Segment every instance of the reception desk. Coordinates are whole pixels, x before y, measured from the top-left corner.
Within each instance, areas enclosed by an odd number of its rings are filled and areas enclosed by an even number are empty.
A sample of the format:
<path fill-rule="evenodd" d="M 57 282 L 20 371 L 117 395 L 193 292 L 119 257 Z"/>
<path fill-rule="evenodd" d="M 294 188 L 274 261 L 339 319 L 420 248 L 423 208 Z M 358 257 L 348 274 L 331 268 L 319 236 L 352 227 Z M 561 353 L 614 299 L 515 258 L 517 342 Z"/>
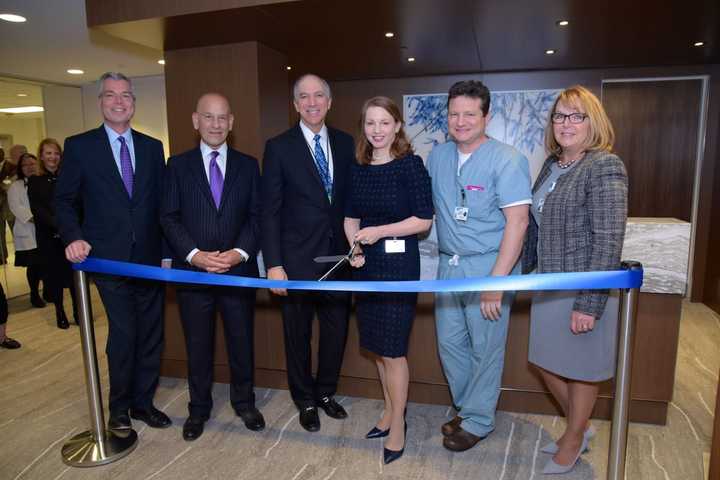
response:
<path fill-rule="evenodd" d="M 631 421 L 665 424 L 669 402 L 672 398 L 681 307 L 685 282 L 667 282 L 661 269 L 671 266 L 681 267 L 682 262 L 668 262 L 663 253 L 653 259 L 648 254 L 647 235 L 664 247 L 653 250 L 665 252 L 665 246 L 673 243 L 673 255 L 682 255 L 682 238 L 689 240 L 689 224 L 668 219 L 632 219 L 628 224 L 628 235 L 623 258 L 639 260 L 654 273 L 656 281 L 646 282 L 639 299 L 631 387 Z M 559 414 L 558 409 L 533 366 L 527 363 L 529 327 L 530 293 L 518 293 L 511 314 L 499 409 L 517 412 Z M 450 405 L 451 399 L 438 357 L 433 310 L 433 295 L 421 293 L 411 337 L 408 357 L 411 381 L 409 401 Z M 255 352 L 256 386 L 287 389 L 282 324 L 279 302 L 262 289 L 258 294 L 255 322 Z M 382 397 L 374 363 L 359 347 L 357 325 L 352 315 L 339 389 L 339 394 L 376 398 Z M 186 377 L 187 369 L 184 340 L 173 286 L 168 286 L 165 315 L 166 338 L 162 364 L 162 376 Z M 229 382 L 229 371 L 221 328 L 218 324 L 214 373 L 216 382 Z M 611 415 L 613 383 L 607 382 L 602 385 L 594 416 L 608 419 Z M 672 231 L 673 235 L 661 235 L 658 231 Z M 685 265 L 687 265 L 687 249 L 685 244 Z"/>

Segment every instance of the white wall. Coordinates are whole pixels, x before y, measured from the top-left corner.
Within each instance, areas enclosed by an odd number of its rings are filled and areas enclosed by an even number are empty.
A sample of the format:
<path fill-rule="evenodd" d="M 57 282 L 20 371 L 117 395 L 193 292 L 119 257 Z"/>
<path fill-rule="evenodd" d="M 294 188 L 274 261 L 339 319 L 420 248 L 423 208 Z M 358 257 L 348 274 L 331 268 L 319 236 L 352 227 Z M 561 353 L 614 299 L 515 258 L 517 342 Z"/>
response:
<path fill-rule="evenodd" d="M 82 90 L 78 87 L 72 87 L 52 85 L 43 87 L 43 104 L 45 111 L 45 128 L 48 137 L 55 138 L 62 146 L 66 137 L 79 133 L 85 130 L 83 107 Z"/>
<path fill-rule="evenodd" d="M 165 81 L 164 76 L 149 76 L 132 78 L 134 92 L 136 97 L 136 111 L 131 123 L 133 128 L 162 141 L 166 158 L 169 154 L 169 147 L 166 108 Z M 85 129 L 95 128 L 101 125 L 102 117 L 99 109 L 97 85 L 93 83 L 82 87 L 83 111 Z"/>
<path fill-rule="evenodd" d="M 12 143 L 25 145 L 31 153 L 35 153 L 40 142 L 45 137 L 45 132 L 42 118 L 42 114 L 32 113 L 34 114 L 4 114 L 0 113 L 0 134 L 13 136 Z M 7 156 L 9 148 L 8 147 L 5 152 Z"/>

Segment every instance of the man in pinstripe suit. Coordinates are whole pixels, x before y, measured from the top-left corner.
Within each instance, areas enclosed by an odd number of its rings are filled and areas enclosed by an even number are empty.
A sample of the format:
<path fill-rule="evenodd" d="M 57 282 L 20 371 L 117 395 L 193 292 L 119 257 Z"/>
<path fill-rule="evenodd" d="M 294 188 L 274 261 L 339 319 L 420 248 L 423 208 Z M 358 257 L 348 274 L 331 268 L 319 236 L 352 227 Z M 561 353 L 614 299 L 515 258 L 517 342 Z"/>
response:
<path fill-rule="evenodd" d="M 260 211 L 259 192 L 260 175 L 257 160 L 228 147 L 226 140 L 234 122 L 228 100 L 220 94 L 208 93 L 199 98 L 192 120 L 201 137 L 200 146 L 169 159 L 161 213 L 161 223 L 172 252 L 175 266 L 214 273 L 258 277 L 256 260 Z M 183 427 L 183 438 L 188 441 L 196 440 L 203 432 L 204 423 L 209 419 L 212 407 L 212 372 L 215 320 L 218 309 L 222 315 L 231 378 L 230 402 L 249 430 L 262 430 L 265 425 L 263 416 L 255 406 L 253 386 L 253 331 L 255 290 L 212 286 L 185 286 L 176 290 L 188 356 L 188 379 L 190 395 L 189 416 Z"/>

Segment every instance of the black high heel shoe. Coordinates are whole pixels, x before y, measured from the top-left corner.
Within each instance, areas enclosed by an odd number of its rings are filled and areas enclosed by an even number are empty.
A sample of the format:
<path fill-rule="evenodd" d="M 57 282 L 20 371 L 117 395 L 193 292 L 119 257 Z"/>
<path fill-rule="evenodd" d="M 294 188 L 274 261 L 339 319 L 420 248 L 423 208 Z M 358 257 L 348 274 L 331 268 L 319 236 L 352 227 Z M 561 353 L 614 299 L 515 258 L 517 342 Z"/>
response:
<path fill-rule="evenodd" d="M 384 448 L 383 449 L 384 464 L 386 465 L 395 461 L 402 457 L 405 447 L 403 446 L 401 450 L 397 451 Z M 407 423 L 405 420 L 404 428 L 405 438 L 407 435 Z M 388 431 L 389 434 L 389 428 Z"/>
<path fill-rule="evenodd" d="M 388 436 L 390 429 L 382 430 L 376 427 L 373 427 L 365 436 L 366 439 L 373 439 L 380 438 Z"/>

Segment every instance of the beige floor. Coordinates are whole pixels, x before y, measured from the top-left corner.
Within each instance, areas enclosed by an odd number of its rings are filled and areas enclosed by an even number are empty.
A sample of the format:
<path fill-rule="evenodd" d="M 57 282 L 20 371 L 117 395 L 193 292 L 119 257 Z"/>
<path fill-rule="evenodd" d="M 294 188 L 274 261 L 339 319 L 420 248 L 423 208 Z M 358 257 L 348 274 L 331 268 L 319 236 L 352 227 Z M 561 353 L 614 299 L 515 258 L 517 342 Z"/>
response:
<path fill-rule="evenodd" d="M 453 454 L 440 447 L 439 425 L 451 415 L 447 407 L 412 403 L 408 410 L 408 440 L 405 457 L 391 465 L 382 466 L 382 441 L 368 441 L 361 438 L 380 414 L 381 404 L 377 401 L 346 397 L 340 399 L 351 415 L 347 421 L 336 421 L 321 415 L 322 431 L 310 435 L 301 428 L 286 391 L 258 389 L 257 396 L 269 427 L 262 433 L 248 432 L 233 414 L 225 385 L 215 385 L 215 410 L 202 438 L 191 444 L 181 439 L 181 426 L 186 414 L 187 391 L 184 381 L 163 377 L 156 396 L 156 405 L 166 411 L 175 423 L 171 429 L 158 431 L 136 424 L 140 439 L 139 448 L 126 458 L 108 466 L 85 469 L 69 468 L 61 462 L 60 449 L 66 439 L 87 428 L 87 411 L 78 328 L 62 331 L 55 328 L 52 309 L 29 309 L 26 297 L 12 300 L 8 333 L 24 344 L 19 351 L 0 350 L 0 435 L 3 453 L 0 457 L 0 479 L 239 479 L 327 480 L 332 479 L 538 479 L 547 456 L 538 453 L 538 447 L 563 431 L 563 419 L 548 416 L 499 413 L 496 432 L 476 448 L 461 454 Z M 683 311 L 674 398 L 665 427 L 631 424 L 628 448 L 627 479 L 696 480 L 705 479 L 720 361 L 720 318 L 703 305 L 685 303 Z M 597 422 L 599 433 L 573 473 L 563 478 L 571 479 L 605 478 L 609 422 Z M 98 350 L 102 353 L 108 327 L 100 306 L 94 294 Z M 106 362 L 101 353 L 102 384 L 107 385 Z"/>

